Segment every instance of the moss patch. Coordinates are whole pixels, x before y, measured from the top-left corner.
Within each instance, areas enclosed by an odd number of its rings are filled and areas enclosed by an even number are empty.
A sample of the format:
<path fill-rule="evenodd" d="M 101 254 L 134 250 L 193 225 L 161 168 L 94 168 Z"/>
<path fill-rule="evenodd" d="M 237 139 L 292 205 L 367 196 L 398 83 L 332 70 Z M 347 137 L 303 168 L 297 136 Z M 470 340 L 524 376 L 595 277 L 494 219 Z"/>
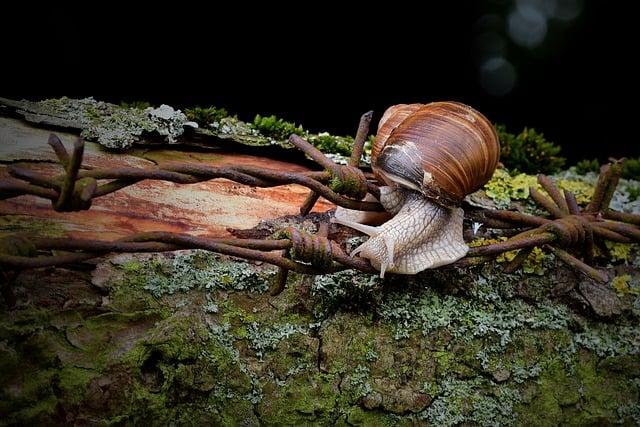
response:
<path fill-rule="evenodd" d="M 4 374 L 0 409 L 15 423 L 52 422 L 64 411 L 65 419 L 109 423 L 203 423 L 225 425 L 373 424 L 378 425 L 455 424 L 500 425 L 630 422 L 636 416 L 638 395 L 638 325 L 633 310 L 607 323 L 580 316 L 561 301 L 548 298 L 559 273 L 551 268 L 546 275 L 502 275 L 491 265 L 461 270 L 433 271 L 413 277 L 391 276 L 383 281 L 379 277 L 346 272 L 312 278 L 292 274 L 286 291 L 273 298 L 264 293 L 271 277 L 268 270 L 195 251 L 173 255 L 120 256 L 99 267 L 102 272 L 103 312 L 52 312 L 52 307 L 25 306 L 0 316 L 0 365 L 13 372 L 36 372 L 28 378 Z M 636 272 L 630 272 L 630 281 L 636 280 Z"/>

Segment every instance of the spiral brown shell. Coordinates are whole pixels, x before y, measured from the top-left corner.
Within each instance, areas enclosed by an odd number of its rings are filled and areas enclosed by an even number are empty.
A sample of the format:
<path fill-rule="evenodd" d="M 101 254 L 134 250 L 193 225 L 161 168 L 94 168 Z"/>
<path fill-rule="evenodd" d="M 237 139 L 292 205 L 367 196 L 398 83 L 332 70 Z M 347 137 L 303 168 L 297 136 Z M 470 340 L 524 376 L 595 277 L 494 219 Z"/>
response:
<path fill-rule="evenodd" d="M 457 102 L 436 102 L 428 104 L 403 104 L 390 107 L 385 113 L 379 124 L 378 130 L 372 150 L 372 165 L 375 173 L 386 181 L 391 181 L 420 192 L 444 205 L 458 205 L 466 195 L 479 189 L 491 178 L 499 160 L 500 147 L 497 135 L 493 126 L 486 117 L 471 107 Z"/>

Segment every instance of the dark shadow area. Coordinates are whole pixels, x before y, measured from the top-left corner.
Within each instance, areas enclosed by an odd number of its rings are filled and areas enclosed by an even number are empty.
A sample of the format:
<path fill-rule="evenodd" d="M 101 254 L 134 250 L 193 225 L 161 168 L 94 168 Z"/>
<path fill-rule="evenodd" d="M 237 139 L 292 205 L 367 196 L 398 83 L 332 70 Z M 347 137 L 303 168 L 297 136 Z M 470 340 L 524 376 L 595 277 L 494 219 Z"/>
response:
<path fill-rule="evenodd" d="M 79 48 L 72 33 L 52 31 L 47 34 L 49 43 L 57 48 L 36 52 L 15 46 L 19 59 L 6 69 L 7 74 L 0 92 L 12 97 L 90 96 L 112 102 L 143 100 L 156 104 L 164 103 L 183 108 L 194 105 L 223 107 L 248 122 L 257 114 L 274 114 L 316 132 L 325 130 L 337 134 L 354 134 L 360 114 L 375 109 L 374 123 L 389 104 L 453 100 L 468 103 L 517 134 L 527 125 L 545 134 L 547 139 L 561 145 L 570 165 L 583 158 L 638 157 L 640 150 L 631 127 L 634 121 L 629 105 L 636 84 L 630 59 L 633 54 L 633 15 L 619 4 L 578 0 L 520 1 L 515 2 L 489 1 L 438 6 L 438 10 L 423 11 L 421 6 L 388 7 L 380 17 L 352 17 L 342 13 L 318 10 L 296 18 L 233 19 L 203 25 L 185 20 L 182 28 L 147 22 L 132 39 L 113 29 L 105 33 L 93 28 L 77 29 L 92 34 L 90 53 Z M 26 83 L 18 82 L 35 73 Z M 199 20 L 193 13 L 188 19 Z"/>

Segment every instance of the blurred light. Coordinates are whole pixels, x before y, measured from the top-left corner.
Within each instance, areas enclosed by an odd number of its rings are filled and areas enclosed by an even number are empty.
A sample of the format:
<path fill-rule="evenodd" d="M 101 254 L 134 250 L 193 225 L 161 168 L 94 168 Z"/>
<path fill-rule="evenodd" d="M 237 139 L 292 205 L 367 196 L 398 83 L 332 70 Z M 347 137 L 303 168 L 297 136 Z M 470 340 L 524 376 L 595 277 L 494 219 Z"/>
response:
<path fill-rule="evenodd" d="M 493 57 L 504 56 L 506 53 L 506 41 L 502 36 L 495 32 L 491 31 L 492 32 L 484 32 L 477 35 L 474 41 L 474 53 L 484 61 L 487 57 Z"/>
<path fill-rule="evenodd" d="M 583 5 L 582 0 L 547 0 L 548 2 L 553 4 L 553 8 L 549 8 L 550 14 L 549 16 L 556 19 L 564 21 L 570 21 L 578 17 L 582 11 Z"/>
<path fill-rule="evenodd" d="M 509 14 L 508 19 L 508 31 L 510 36 L 514 42 L 522 46 L 530 48 L 536 47 L 542 43 L 547 33 L 547 20 L 542 8 L 542 4 L 538 1 L 525 0 L 517 2 L 516 9 Z"/>
<path fill-rule="evenodd" d="M 485 14 L 480 16 L 473 26 L 474 32 L 490 31 L 494 31 L 499 30 L 503 28 L 503 19 L 500 15 L 494 14 Z"/>
<path fill-rule="evenodd" d="M 517 79 L 517 73 L 515 67 L 503 57 L 494 57 L 486 60 L 481 66 L 479 79 L 481 85 L 486 92 L 494 96 L 504 96 L 513 90 Z"/>
<path fill-rule="evenodd" d="M 533 8 L 537 10 L 541 13 L 547 18 L 552 16 L 557 5 L 557 0 L 516 0 L 515 2 L 517 8 Z"/>

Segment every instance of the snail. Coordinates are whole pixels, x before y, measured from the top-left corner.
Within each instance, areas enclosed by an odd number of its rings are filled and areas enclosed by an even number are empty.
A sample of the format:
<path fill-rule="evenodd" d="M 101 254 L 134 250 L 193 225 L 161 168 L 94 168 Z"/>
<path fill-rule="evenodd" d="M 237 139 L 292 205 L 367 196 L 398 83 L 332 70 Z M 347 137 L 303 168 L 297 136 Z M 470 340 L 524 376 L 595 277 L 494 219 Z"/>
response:
<path fill-rule="evenodd" d="M 386 272 L 412 274 L 454 262 L 466 255 L 468 248 L 463 239 L 463 211 L 459 206 L 465 196 L 479 189 L 491 178 L 499 160 L 500 146 L 496 131 L 486 117 L 471 107 L 457 102 L 435 102 L 427 104 L 401 104 L 388 108 L 380 121 L 372 152 L 371 164 L 374 174 L 383 185 L 380 189 L 380 203 L 393 217 L 379 226 L 366 225 L 363 217 L 341 208 L 337 209 L 333 222 L 350 227 L 369 235 L 369 239 L 350 253 L 369 259 L 373 267 L 379 270 L 382 278 Z"/>

